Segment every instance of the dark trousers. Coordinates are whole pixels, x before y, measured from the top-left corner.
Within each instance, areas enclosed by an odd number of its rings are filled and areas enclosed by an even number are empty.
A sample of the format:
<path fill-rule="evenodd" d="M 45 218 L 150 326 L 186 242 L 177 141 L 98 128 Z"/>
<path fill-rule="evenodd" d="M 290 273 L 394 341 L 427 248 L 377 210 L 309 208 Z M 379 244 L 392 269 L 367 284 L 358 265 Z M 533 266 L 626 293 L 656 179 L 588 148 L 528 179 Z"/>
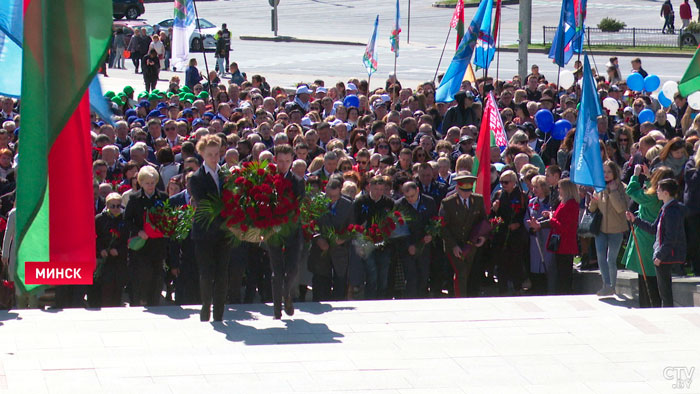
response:
<path fill-rule="evenodd" d="M 180 266 L 180 272 L 178 276 L 175 280 L 175 301 L 177 305 L 194 305 L 201 304 L 199 284 L 199 271 L 196 262 L 183 259 Z M 190 239 L 189 242 L 193 242 Z"/>
<path fill-rule="evenodd" d="M 138 73 L 139 66 L 141 57 L 143 56 L 142 54 L 138 52 L 132 51 L 130 55 L 130 56 L 135 67 L 135 73 Z"/>
<path fill-rule="evenodd" d="M 231 304 L 240 304 L 242 301 L 241 292 L 246 265 L 248 260 L 247 255 L 247 248 L 242 244 L 232 249 L 230 254 L 229 275 L 229 284 L 228 289 L 227 302 Z"/>
<path fill-rule="evenodd" d="M 63 285 L 61 286 L 56 286 L 55 295 L 55 306 L 58 308 L 81 308 L 85 306 L 84 300 L 87 290 L 87 286 L 83 285 Z"/>
<path fill-rule="evenodd" d="M 140 306 L 157 306 L 160 301 L 164 278 L 163 269 L 163 259 L 155 259 L 150 256 L 138 252 L 133 254 L 135 267 L 134 270 L 136 277 L 132 282 L 136 284 L 134 291 L 134 302 Z"/>
<path fill-rule="evenodd" d="M 247 258 L 245 286 L 245 292 L 244 303 L 252 303 L 255 298 L 256 290 L 259 294 L 262 303 L 270 302 L 271 298 L 271 267 L 267 251 L 256 244 L 246 243 L 243 244 L 247 252 Z"/>
<path fill-rule="evenodd" d="M 442 239 L 438 238 L 435 238 L 433 243 L 429 246 L 431 255 L 429 281 L 430 293 L 432 297 L 442 297 L 442 290 L 446 288 L 451 288 L 451 282 L 447 283 L 450 276 L 450 269 L 444 249 Z"/>
<path fill-rule="evenodd" d="M 227 48 L 226 52 L 225 50 L 225 70 L 221 70 L 225 73 L 228 73 L 229 71 L 230 61 L 229 63 L 230 48 Z"/>
<path fill-rule="evenodd" d="M 685 229 L 687 249 L 687 260 L 689 261 L 693 271 L 696 276 L 700 276 L 700 212 L 693 212 L 686 217 L 685 222 Z"/>
<path fill-rule="evenodd" d="M 200 276 L 200 292 L 202 304 L 202 314 L 199 316 L 208 320 L 209 312 L 213 301 L 213 316 L 214 320 L 222 320 L 224 311 L 224 306 L 228 289 L 229 274 L 230 248 L 223 239 L 215 240 L 207 240 L 195 240 L 195 250 Z"/>
<path fill-rule="evenodd" d="M 416 247 L 416 249 L 422 248 L 422 250 L 417 250 L 415 255 L 408 254 L 408 243 L 399 244 L 398 252 L 399 260 L 402 263 L 406 282 L 406 288 L 404 292 L 405 298 L 425 298 L 427 295 L 427 290 L 430 265 L 430 245 L 422 244 L 422 240 Z"/>
<path fill-rule="evenodd" d="M 639 299 L 640 307 L 643 308 L 657 307 L 661 307 L 661 301 L 656 277 L 647 275 L 647 282 L 644 281 L 644 276 L 640 274 L 638 277 Z M 647 290 L 647 284 L 649 289 Z"/>
<path fill-rule="evenodd" d="M 147 91 L 149 92 L 156 88 L 157 79 L 153 80 L 144 80 L 146 92 Z"/>
<path fill-rule="evenodd" d="M 272 297 L 274 305 L 281 305 L 282 299 L 292 295 L 292 289 L 298 270 L 298 264 L 301 254 L 301 248 L 303 244 L 303 238 L 300 229 L 296 229 L 291 235 L 287 236 L 283 242 L 284 246 L 277 246 L 267 245 L 272 273 Z"/>
<path fill-rule="evenodd" d="M 474 255 L 473 252 L 469 255 L 459 259 L 454 256 L 451 251 L 447 252 L 448 259 L 453 269 L 454 273 L 453 283 L 454 289 L 454 297 L 467 297 L 468 293 L 468 284 L 473 262 Z"/>
<path fill-rule="evenodd" d="M 557 293 L 563 295 L 572 294 L 573 259 L 575 255 L 563 254 L 555 254 L 557 286 Z"/>
<path fill-rule="evenodd" d="M 672 276 L 673 264 L 661 264 L 655 267 L 659 294 L 661 301 L 661 307 L 673 307 L 674 305 L 673 301 L 672 286 Z"/>

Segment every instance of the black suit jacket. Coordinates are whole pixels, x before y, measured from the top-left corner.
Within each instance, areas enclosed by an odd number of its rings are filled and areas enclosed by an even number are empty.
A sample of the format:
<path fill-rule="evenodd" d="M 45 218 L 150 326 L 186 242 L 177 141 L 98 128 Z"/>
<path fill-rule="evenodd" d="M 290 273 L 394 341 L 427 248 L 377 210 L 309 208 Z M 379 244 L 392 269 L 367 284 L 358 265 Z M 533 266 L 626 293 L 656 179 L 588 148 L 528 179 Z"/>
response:
<path fill-rule="evenodd" d="M 323 254 L 314 240 L 312 244 L 311 254 L 309 260 L 309 270 L 314 273 L 325 276 L 331 276 L 331 267 L 328 263 L 330 258 L 335 269 L 340 272 L 346 272 L 349 263 L 350 251 L 350 241 L 347 241 L 341 245 L 331 244 L 327 253 Z M 354 216 L 354 211 L 352 201 L 342 195 L 333 210 L 319 218 L 318 223 L 321 228 L 326 228 L 331 227 L 337 232 L 344 230 L 352 223 Z"/>
<path fill-rule="evenodd" d="M 192 177 L 190 181 L 191 198 L 198 208 L 204 201 L 215 199 L 220 195 L 226 174 L 226 170 L 218 169 L 219 183 L 218 189 L 215 180 L 207 173 L 203 164 Z M 211 224 L 205 220 L 195 220 L 191 232 L 191 236 L 193 240 L 219 240 L 225 237 L 224 219 L 218 215 Z"/>
<path fill-rule="evenodd" d="M 422 239 L 426 234 L 425 230 L 431 218 L 437 216 L 438 208 L 434 199 L 425 194 L 421 194 L 417 210 L 408 202 L 405 197 L 401 197 L 396 204 L 396 208 L 406 216 L 406 221 L 409 231 L 409 245 L 417 245 L 422 244 Z"/>
<path fill-rule="evenodd" d="M 183 261 L 193 262 L 195 258 L 194 247 L 192 239 L 191 231 L 187 238 L 181 241 L 177 241 L 173 239 L 169 241 L 169 255 L 167 263 L 170 268 L 180 268 Z M 187 204 L 185 196 L 186 190 L 183 191 L 174 195 L 169 198 L 170 205 L 176 207 L 182 206 Z"/>
<path fill-rule="evenodd" d="M 151 198 L 146 196 L 143 190 L 140 190 L 131 196 L 125 209 L 124 218 L 131 237 L 138 236 L 138 234 L 144 227 L 144 213 L 155 205 L 156 201 L 164 201 L 168 200 L 168 195 L 157 189 Z M 140 253 L 152 260 L 161 260 L 166 258 L 167 248 L 167 238 L 151 239 L 150 237 L 143 248 L 135 253 Z"/>

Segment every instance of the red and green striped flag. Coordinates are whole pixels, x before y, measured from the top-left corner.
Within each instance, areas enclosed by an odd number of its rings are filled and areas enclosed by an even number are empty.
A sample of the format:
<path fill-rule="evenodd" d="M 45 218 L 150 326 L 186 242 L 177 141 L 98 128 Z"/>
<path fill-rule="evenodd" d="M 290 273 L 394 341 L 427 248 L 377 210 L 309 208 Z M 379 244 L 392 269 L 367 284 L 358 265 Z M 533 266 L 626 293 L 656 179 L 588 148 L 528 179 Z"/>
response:
<path fill-rule="evenodd" d="M 464 34 L 464 0 L 458 0 L 450 25 L 453 28 L 457 28 L 457 35 L 456 48 L 458 48 Z"/>
<path fill-rule="evenodd" d="M 30 291 L 43 284 L 91 284 L 95 261 L 94 199 L 93 195 L 88 87 L 107 53 L 112 23 L 112 4 L 107 1 L 79 0 L 25 0 L 23 64 L 21 98 L 22 120 L 17 189 L 17 281 L 23 290 Z"/>
<path fill-rule="evenodd" d="M 477 148 L 472 169 L 472 175 L 477 176 L 477 180 L 473 192 L 483 195 L 486 213 L 490 212 L 491 206 L 490 196 L 491 192 L 490 164 L 491 147 L 505 147 L 505 139 L 504 126 L 492 91 L 486 99 L 480 130 L 477 143 Z"/>

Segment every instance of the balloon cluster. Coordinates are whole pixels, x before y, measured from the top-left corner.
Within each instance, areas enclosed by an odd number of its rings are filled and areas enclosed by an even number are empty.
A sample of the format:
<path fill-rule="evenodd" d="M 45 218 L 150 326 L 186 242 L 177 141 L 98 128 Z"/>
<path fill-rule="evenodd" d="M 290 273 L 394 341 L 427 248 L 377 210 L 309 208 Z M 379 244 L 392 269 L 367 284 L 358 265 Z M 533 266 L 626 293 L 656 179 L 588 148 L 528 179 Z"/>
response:
<path fill-rule="evenodd" d="M 550 110 L 546 109 L 540 109 L 535 115 L 535 121 L 539 129 L 546 133 L 550 133 L 553 140 L 563 140 L 568 132 L 573 127 L 569 120 L 561 119 L 554 123 L 554 117 Z"/>

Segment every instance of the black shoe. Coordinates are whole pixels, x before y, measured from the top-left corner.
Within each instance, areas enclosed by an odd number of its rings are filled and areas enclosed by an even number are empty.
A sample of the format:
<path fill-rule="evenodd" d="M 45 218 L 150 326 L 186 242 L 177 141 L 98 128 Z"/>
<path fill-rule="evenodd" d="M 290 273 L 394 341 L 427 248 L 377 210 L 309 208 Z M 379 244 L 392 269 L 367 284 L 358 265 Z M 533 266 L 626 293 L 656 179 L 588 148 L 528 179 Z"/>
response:
<path fill-rule="evenodd" d="M 285 309 L 284 307 L 285 313 L 289 316 L 293 316 L 294 312 L 294 308 L 292 298 L 291 296 L 287 296 L 286 298 L 285 296 Z"/>
<path fill-rule="evenodd" d="M 200 321 L 204 322 L 208 322 L 210 319 L 210 312 L 211 314 L 210 308 L 212 307 L 208 306 L 204 306 L 203 304 L 201 311 L 200 312 Z"/>
<path fill-rule="evenodd" d="M 276 320 L 280 320 L 282 316 L 282 306 L 280 301 L 280 303 L 276 302 L 275 301 L 273 307 L 274 313 L 273 318 Z"/>

